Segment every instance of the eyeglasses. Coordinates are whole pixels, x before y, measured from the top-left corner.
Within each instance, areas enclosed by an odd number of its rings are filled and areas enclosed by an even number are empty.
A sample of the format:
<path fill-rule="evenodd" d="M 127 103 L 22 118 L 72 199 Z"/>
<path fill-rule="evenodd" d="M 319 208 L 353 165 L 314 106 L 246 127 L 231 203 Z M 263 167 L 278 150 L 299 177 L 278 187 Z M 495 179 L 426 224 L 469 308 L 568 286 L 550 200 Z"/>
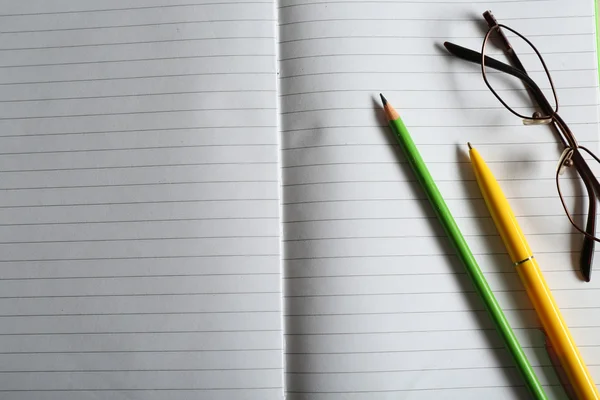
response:
<path fill-rule="evenodd" d="M 529 40 L 512 28 L 498 23 L 490 11 L 486 11 L 483 15 L 489 27 L 482 44 L 480 53 L 449 42 L 443 43 L 450 53 L 464 60 L 481 65 L 482 76 L 486 85 L 505 108 L 522 120 L 525 125 L 547 124 L 558 134 L 564 149 L 559 157 L 555 178 L 558 194 L 567 217 L 574 228 L 584 235 L 579 264 L 580 270 L 584 279 L 589 282 L 591 278 L 591 268 L 593 261 L 595 242 L 600 242 L 600 238 L 596 234 L 596 212 L 597 202 L 600 198 L 600 184 L 592 171 L 588 162 L 600 164 L 600 159 L 584 146 L 579 145 L 572 131 L 558 113 L 558 100 L 555 87 L 545 62 L 539 51 Z M 506 31 L 524 44 L 525 53 L 535 59 L 542 68 L 534 72 L 547 78 L 549 84 L 547 90 L 553 92 L 550 101 L 526 70 L 514 47 L 509 41 Z M 573 183 L 583 183 L 587 193 L 588 203 L 586 212 L 572 213 L 573 206 L 568 205 L 570 198 L 585 198 L 581 196 L 567 196 L 565 193 L 566 182 Z M 529 103 L 535 111 L 529 116 L 519 111 L 525 107 L 515 107 L 510 104 L 515 102 L 515 88 L 505 81 L 517 78 L 525 87 Z M 511 65 L 506 64 L 488 56 L 490 47 L 494 44 L 501 49 Z M 572 171 L 574 178 L 568 179 L 563 176 L 566 171 Z M 585 220 L 585 229 L 581 226 Z M 583 217 L 580 222 L 578 217 Z"/>

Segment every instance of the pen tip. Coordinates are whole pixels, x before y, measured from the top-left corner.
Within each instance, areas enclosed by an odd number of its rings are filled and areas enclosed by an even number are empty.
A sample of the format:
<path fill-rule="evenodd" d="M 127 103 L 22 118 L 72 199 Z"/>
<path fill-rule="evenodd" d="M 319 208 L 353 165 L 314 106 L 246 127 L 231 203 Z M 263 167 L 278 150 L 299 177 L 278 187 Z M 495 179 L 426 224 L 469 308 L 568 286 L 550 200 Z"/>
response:
<path fill-rule="evenodd" d="M 380 97 L 384 106 L 387 104 L 387 101 L 385 97 L 380 93 Z"/>
<path fill-rule="evenodd" d="M 470 142 L 467 142 L 467 145 L 469 149 L 472 149 L 472 146 Z"/>

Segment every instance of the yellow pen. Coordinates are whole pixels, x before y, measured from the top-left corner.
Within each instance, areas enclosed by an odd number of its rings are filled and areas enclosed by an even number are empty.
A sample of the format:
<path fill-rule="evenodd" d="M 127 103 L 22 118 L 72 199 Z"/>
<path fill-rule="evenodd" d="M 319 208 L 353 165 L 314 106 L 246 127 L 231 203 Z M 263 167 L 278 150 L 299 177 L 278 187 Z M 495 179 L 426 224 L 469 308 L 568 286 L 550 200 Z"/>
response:
<path fill-rule="evenodd" d="M 581 356 L 529 246 L 522 231 L 519 226 L 506 198 L 491 171 L 477 151 L 469 144 L 469 154 L 476 178 L 486 204 L 513 263 L 525 287 L 527 293 L 537 313 L 550 344 L 553 348 L 575 394 L 579 400 L 600 400 L 600 394 Z"/>

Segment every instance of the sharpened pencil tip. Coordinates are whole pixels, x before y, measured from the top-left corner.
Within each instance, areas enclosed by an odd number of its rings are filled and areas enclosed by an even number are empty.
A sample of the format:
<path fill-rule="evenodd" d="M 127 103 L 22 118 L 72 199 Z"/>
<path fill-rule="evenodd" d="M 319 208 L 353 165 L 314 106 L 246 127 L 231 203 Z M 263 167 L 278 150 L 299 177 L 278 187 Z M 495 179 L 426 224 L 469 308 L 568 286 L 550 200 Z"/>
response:
<path fill-rule="evenodd" d="M 467 142 L 468 148 L 471 149 L 472 149 L 472 146 L 470 142 Z"/>
<path fill-rule="evenodd" d="M 387 101 L 385 97 L 380 93 L 380 97 L 384 106 L 387 104 Z"/>

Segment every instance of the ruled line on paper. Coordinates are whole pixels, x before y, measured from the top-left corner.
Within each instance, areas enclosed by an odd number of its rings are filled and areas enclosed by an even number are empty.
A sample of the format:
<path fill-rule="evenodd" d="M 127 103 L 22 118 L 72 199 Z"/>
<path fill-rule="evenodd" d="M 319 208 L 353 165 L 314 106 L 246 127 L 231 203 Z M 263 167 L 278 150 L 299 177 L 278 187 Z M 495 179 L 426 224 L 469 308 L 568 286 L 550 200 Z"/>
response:
<path fill-rule="evenodd" d="M 323 256 L 305 257 L 301 257 L 285 258 L 286 261 L 318 260 L 325 259 L 346 259 L 377 258 L 400 257 L 414 257 L 414 255 L 398 254 L 384 254 L 380 255 L 376 254 L 367 254 L 365 255 L 355 255 L 333 256 Z M 506 255 L 506 252 L 477 252 L 472 255 L 479 256 L 495 256 Z M 536 251 L 536 254 L 564 254 L 564 251 L 542 251 Z M 571 253 L 578 253 L 580 252 L 575 250 Z M 445 255 L 441 253 L 439 254 L 433 254 L 435 255 Z"/>
<path fill-rule="evenodd" d="M 400 148 L 400 145 L 388 143 L 371 143 L 367 144 L 361 143 L 334 143 L 332 144 L 327 144 L 303 146 L 287 147 L 280 150 L 285 151 L 292 151 L 302 149 L 312 149 L 336 147 L 340 147 L 347 148 L 352 146 L 363 147 L 374 147 L 378 146 L 396 148 Z M 502 142 L 487 142 L 482 145 L 478 145 L 478 147 L 491 146 L 513 146 L 534 145 L 557 144 L 556 140 L 550 141 L 539 140 L 541 141 L 521 142 L 512 142 L 508 141 Z M 449 143 L 418 143 L 419 147 L 430 146 L 456 146 L 456 143 Z M 590 144 L 595 144 L 595 141 L 584 141 L 582 140 L 577 143 Z"/>
<path fill-rule="evenodd" d="M 279 96 L 282 97 L 298 96 L 303 95 L 329 93 L 342 93 L 353 92 L 362 93 L 360 92 L 376 93 L 387 90 L 384 88 L 375 88 L 371 90 L 363 89 L 365 90 L 357 89 L 339 89 L 317 90 L 311 91 L 280 94 Z M 454 92 L 452 93 L 461 92 L 489 92 L 489 89 L 455 89 L 430 89 L 425 88 L 421 89 L 402 89 L 401 92 Z M 595 89 L 599 86 L 567 86 L 563 87 L 556 87 L 558 90 L 563 89 Z"/>
<path fill-rule="evenodd" d="M 74 189 L 97 188 L 117 188 L 140 187 L 152 187 L 169 185 L 174 187 L 180 185 L 199 185 L 214 186 L 230 184 L 267 183 L 277 182 L 277 180 L 241 180 L 218 181 L 195 181 L 165 182 L 159 183 L 153 182 L 129 184 L 124 183 L 112 184 L 102 184 L 71 186 L 44 186 L 22 187 L 4 187 L 0 189 L 6 192 L 40 190 L 59 190 Z M 407 184 L 416 183 L 417 180 L 408 180 L 372 181 L 350 181 L 328 182 L 315 182 L 285 185 L 284 187 L 294 188 L 316 186 L 325 186 L 329 187 L 343 185 L 370 184 L 384 184 L 388 183 L 399 184 L 403 183 Z M 499 179 L 498 182 L 511 182 L 528 181 L 524 178 L 516 179 Z M 579 178 L 563 179 L 561 182 L 580 182 Z M 553 183 L 556 179 L 548 178 L 540 178 L 538 182 L 548 181 Z M 564 198 L 579 198 L 586 197 L 583 195 L 574 196 L 565 194 Z M 436 182 L 446 183 L 455 181 L 449 179 L 440 179 Z M 326 202 L 332 200 L 309 200 L 306 202 L 316 202 L 321 201 Z M 509 199 L 521 198 L 521 196 L 510 196 Z M 538 197 L 527 197 L 531 199 L 536 198 L 549 198 L 546 196 Z M 469 179 L 464 182 L 475 182 L 475 179 Z M 364 201 L 371 201 L 379 199 L 367 199 Z M 361 201 L 361 199 L 354 199 L 351 201 Z M 300 202 L 285 204 L 302 204 Z M 394 200 L 394 198 L 388 199 L 380 200 Z M 401 197 L 396 199 L 403 200 Z M 456 197 L 452 199 L 461 199 Z M 439 163 L 442 164 L 450 164 L 448 163 Z"/>
<path fill-rule="evenodd" d="M 58 258 L 36 259 L 12 259 L 0 260 L 0 263 L 40 262 L 75 261 L 87 261 L 110 260 L 129 260 L 152 259 L 203 258 L 236 257 L 240 258 L 249 257 L 275 257 L 279 254 L 227 254 L 223 255 L 197 255 L 175 256 L 159 256 L 137 257 L 101 257 L 79 258 Z M 284 261 L 303 260 L 327 259 L 362 258 L 376 258 L 399 257 L 408 256 L 401 254 L 390 254 L 378 255 L 364 255 L 358 256 L 354 255 L 336 256 L 302 257 L 285 258 Z M 478 252 L 473 255 L 484 256 L 505 255 L 505 252 Z M 564 254 L 564 251 L 536 251 L 536 254 Z M 578 253 L 575 249 L 572 253 Z M 411 258 L 415 255 L 410 255 Z"/>
<path fill-rule="evenodd" d="M 404 165 L 408 165 L 408 161 L 399 161 L 395 162 L 389 161 L 368 161 L 364 162 L 344 162 L 322 163 L 316 163 L 284 166 L 283 168 L 288 169 L 311 167 L 318 167 L 340 165 Z M 501 161 L 487 161 L 486 164 L 504 164 L 508 162 L 525 164 L 529 163 L 533 164 L 541 162 L 547 162 L 552 160 L 540 159 L 536 160 L 526 159 L 521 160 Z M 470 161 L 461 161 L 452 162 L 448 161 L 431 161 L 427 164 L 465 164 L 470 165 Z M 402 180 L 398 180 L 394 182 L 402 182 Z M 408 179 L 406 182 L 410 182 Z"/>
<path fill-rule="evenodd" d="M 371 199 L 367 198 L 363 199 L 342 199 L 320 200 L 311 200 L 292 202 L 283 203 L 283 205 L 319 204 L 332 203 L 346 203 L 369 202 L 373 202 L 404 201 L 425 201 L 428 199 L 424 197 L 422 198 L 383 198 Z M 546 199 L 549 197 L 539 196 L 528 196 L 526 197 L 507 197 L 508 200 L 521 199 L 519 198 L 536 199 Z M 480 198 L 476 196 L 472 197 L 455 197 L 451 200 L 477 200 Z M 578 196 L 564 196 L 564 198 L 587 198 L 587 195 L 580 195 Z M 9 208 L 4 206 L 0 206 L 0 208 Z"/>
<path fill-rule="evenodd" d="M 40 64 L 6 65 L 0 65 L 0 69 L 14 68 L 37 67 L 59 66 L 78 65 L 103 64 L 110 63 L 121 63 L 149 61 L 181 60 L 190 59 L 238 58 L 257 58 L 264 57 L 273 58 L 275 54 L 220 54 L 216 55 L 202 55 L 188 56 L 166 57 L 145 58 L 127 59 L 103 60 L 99 60 L 83 62 L 72 62 L 54 63 L 50 64 L 46 63 Z"/>
<path fill-rule="evenodd" d="M 95 96 L 68 97 L 50 98 L 37 98 L 13 100 L 0 100 L 0 103 L 19 103 L 43 101 L 50 101 L 75 100 L 103 99 L 110 98 L 146 97 L 170 95 L 203 94 L 201 93 L 275 93 L 275 90 L 271 89 L 250 89 L 248 90 L 235 90 L 225 91 L 221 90 L 217 91 L 194 91 L 172 92 L 162 92 L 140 93 L 117 95 Z M 105 80 L 113 80 L 113 78 L 108 78 Z"/>
<path fill-rule="evenodd" d="M 447 58 L 451 58 L 453 56 L 449 54 L 418 53 L 408 54 L 404 53 L 400 54 L 396 53 L 347 53 L 345 54 L 333 54 L 311 55 L 300 56 L 278 59 L 281 62 L 306 59 L 331 58 L 355 56 L 365 57 L 368 56 L 372 57 L 377 56 L 409 57 Z M 595 54 L 594 50 L 586 51 L 575 50 L 573 51 L 549 52 L 545 52 L 546 55 L 551 55 L 556 54 L 560 55 L 567 54 Z M 0 68 L 4 68 L 2 65 Z"/>
<path fill-rule="evenodd" d="M 127 331 L 123 332 L 119 331 L 109 332 L 70 332 L 66 333 L 62 332 L 50 332 L 28 333 L 27 332 L 21 333 L 0 333 L 0 336 L 40 336 L 63 335 L 137 335 L 170 334 L 193 333 L 224 333 L 257 332 L 280 332 L 276 329 L 262 329 L 258 330 L 252 329 L 243 329 L 239 330 L 196 330 L 174 331 L 167 330 L 161 331 Z"/>
<path fill-rule="evenodd" d="M 432 111 L 437 110 L 501 110 L 505 109 L 501 106 L 492 107 L 482 106 L 480 107 L 411 107 L 405 107 L 402 109 L 406 111 L 413 110 L 428 110 Z M 341 110 L 353 111 L 358 111 L 371 110 L 371 108 L 363 107 L 349 107 L 345 108 L 334 108 L 326 109 L 328 108 L 316 109 L 308 109 L 291 111 L 282 113 L 282 115 L 298 114 L 315 112 L 327 112 Z M 599 104 L 576 104 L 572 105 L 566 105 L 561 108 L 564 108 L 597 107 Z M 514 108 L 517 110 L 520 108 L 516 107 Z"/>
<path fill-rule="evenodd" d="M 224 129 L 232 130 L 244 128 L 245 129 L 262 129 L 277 128 L 273 125 L 255 125 L 250 127 L 233 127 L 213 126 L 171 127 L 160 129 L 155 129 L 111 130 L 99 131 L 77 132 L 67 132 L 45 133 L 26 133 L 19 135 L 0 135 L 0 139 L 14 137 L 25 137 L 50 136 L 77 135 L 113 134 L 136 133 L 150 132 L 177 131 L 204 130 L 204 131 Z"/>
<path fill-rule="evenodd" d="M 103 369 L 71 370 L 29 370 L 7 371 L 0 371 L 0 374 L 27 373 L 93 373 L 116 372 L 189 372 L 212 371 L 249 371 L 272 370 L 276 370 L 280 368 L 212 368 L 214 369 L 206 368 L 183 368 L 181 369 Z"/>
<path fill-rule="evenodd" d="M 436 220 L 438 216 L 420 216 L 416 218 L 414 217 L 362 217 L 340 218 L 321 218 L 309 219 L 287 220 L 282 221 L 282 224 L 300 224 L 305 223 L 347 221 L 353 221 L 370 220 L 368 221 L 386 220 L 386 221 L 419 219 L 420 220 Z M 563 217 L 565 214 L 540 214 L 535 216 L 521 215 L 514 215 L 518 218 L 540 218 Z M 487 215 L 477 216 L 455 217 L 455 220 L 466 219 L 483 219 L 490 220 L 491 216 Z M 587 214 L 579 213 L 577 214 L 572 214 L 572 216 L 584 216 Z"/>
<path fill-rule="evenodd" d="M 378 351 L 344 352 L 324 352 L 302 353 L 286 352 L 286 354 L 295 355 L 341 355 L 364 354 L 379 354 L 388 353 L 392 354 L 397 353 L 420 353 L 453 352 L 466 350 L 463 348 L 450 348 L 448 349 L 426 349 L 404 350 L 390 350 Z M 502 345 L 497 347 L 472 348 L 468 350 L 495 350 L 506 349 Z M 524 349 L 543 349 L 546 348 L 542 345 L 536 346 L 532 346 L 522 345 L 521 347 Z M 586 348 L 590 346 L 580 345 L 578 347 Z"/>
<path fill-rule="evenodd" d="M 363 21 L 371 21 L 375 22 L 390 21 L 414 21 L 437 22 L 473 22 L 473 19 L 467 18 L 413 18 L 409 19 L 405 18 L 380 18 L 376 19 L 364 18 L 341 18 L 337 19 L 314 19 L 303 21 L 279 23 L 279 26 L 285 26 L 296 25 L 306 23 L 319 23 L 324 22 L 347 21 L 352 21 L 356 22 Z M 592 14 L 586 15 L 567 15 L 561 16 L 557 15 L 553 16 L 542 16 L 520 17 L 503 17 L 503 20 L 529 20 L 552 19 L 557 19 L 561 20 L 568 19 L 582 19 L 584 18 L 591 19 L 596 16 Z M 452 4 L 451 2 L 443 4 Z"/>
<path fill-rule="evenodd" d="M 60 115 L 38 116 L 8 117 L 0 117 L 0 121 L 21 120 L 44 119 L 76 118 L 87 117 L 107 116 L 126 115 L 154 114 L 169 113 L 192 112 L 204 112 L 227 111 L 252 111 L 267 110 L 269 111 L 276 110 L 276 108 L 268 108 L 248 108 L 226 109 L 208 109 L 204 108 L 200 109 L 179 109 L 169 110 L 147 111 L 125 112 L 102 113 L 86 114 L 72 114 Z"/>
<path fill-rule="evenodd" d="M 405 180 L 379 180 L 357 181 L 336 181 L 314 182 L 297 183 L 291 184 L 281 185 L 284 187 L 301 187 L 319 185 L 326 185 L 349 184 L 372 183 L 415 183 L 419 182 L 415 179 L 407 179 Z M 517 178 L 515 179 L 497 179 L 498 182 L 507 181 L 513 182 L 514 181 L 527 181 L 530 179 L 524 178 Z M 455 180 L 449 179 L 439 179 L 435 182 L 455 182 Z M 540 178 L 539 181 L 550 181 L 554 182 L 556 178 Z M 565 181 L 578 181 L 580 178 L 565 178 Z M 465 181 L 475 182 L 477 179 L 465 179 Z"/>
<path fill-rule="evenodd" d="M 150 6 L 128 7 L 122 7 L 98 9 L 89 9 L 67 10 L 43 12 L 18 13 L 8 14 L 0 14 L 0 17 L 31 16 L 67 14 L 79 14 L 103 12 L 124 11 L 152 9 L 163 9 L 185 7 L 201 6 L 224 5 L 235 5 L 258 4 L 271 4 L 271 1 L 256 1 L 232 1 L 212 2 L 210 1 L 204 2 L 173 4 L 165 4 Z"/>
<path fill-rule="evenodd" d="M 457 332 L 496 332 L 496 328 L 475 328 L 462 329 L 456 328 L 458 329 L 410 330 L 384 331 L 346 332 L 306 333 L 285 334 L 286 337 L 293 336 L 349 336 L 347 335 L 356 336 L 366 335 L 373 336 L 378 336 L 404 334 L 444 333 Z M 540 332 L 540 327 L 513 327 L 512 329 L 517 332 L 522 331 Z M 599 328 L 599 326 L 583 326 L 581 327 L 574 327 L 570 329 L 575 332 L 579 329 L 586 329 Z M 62 333 L 41 333 L 40 335 L 59 335 Z M 0 336 L 12 335 L 14 334 L 0 334 Z M 37 335 L 39 334 L 28 334 L 26 335 Z"/>
<path fill-rule="evenodd" d="M 172 350 L 110 350 L 88 351 L 45 351 L 23 352 L 0 352 L 0 354 L 5 355 L 41 354 L 101 354 L 108 353 L 106 354 L 122 353 L 126 354 L 131 353 L 182 353 L 186 352 L 195 353 L 208 353 L 215 352 L 213 353 L 228 352 L 258 352 L 273 351 L 280 352 L 284 349 L 278 348 L 267 348 L 261 349 L 249 348 L 243 349 L 216 349 L 212 350 L 194 349 Z"/>
<path fill-rule="evenodd" d="M 385 125 L 367 125 L 345 126 L 339 126 L 332 125 L 328 126 L 317 126 L 309 128 L 299 128 L 282 130 L 282 133 L 296 132 L 301 131 L 310 131 L 328 129 L 361 128 L 389 128 Z M 521 127 L 521 125 L 514 123 L 500 123 L 496 124 L 481 124 L 473 125 L 473 124 L 462 126 L 462 127 L 473 128 L 481 128 L 504 127 Z M 460 125 L 419 125 L 412 125 L 412 129 L 421 128 L 432 128 L 436 129 L 461 127 Z M 591 122 L 569 122 L 569 126 L 580 125 L 596 125 L 596 122 L 589 121 Z"/>
<path fill-rule="evenodd" d="M 194 21 L 189 21 L 185 20 L 170 22 L 162 22 L 142 24 L 111 25 L 87 27 L 63 28 L 50 29 L 28 30 L 8 30 L 1 32 L 4 33 L 16 34 L 29 33 L 45 33 L 52 32 L 75 31 L 83 31 L 96 30 L 120 28 L 147 27 L 167 25 L 184 25 L 189 24 L 212 23 L 212 24 L 219 23 L 228 23 L 251 22 L 267 22 L 273 23 L 277 21 L 270 19 L 255 19 L 242 18 L 238 19 L 222 19 L 211 21 L 200 20 Z"/>
<path fill-rule="evenodd" d="M 275 37 L 269 36 L 255 36 L 251 37 L 245 36 L 240 36 L 236 37 L 225 37 L 213 38 L 209 37 L 205 38 L 195 38 L 175 39 L 155 40 L 128 42 L 121 42 L 101 43 L 85 44 L 50 46 L 32 47 L 10 48 L 0 48 L 0 52 L 5 51 L 16 51 L 50 49 L 61 49 L 72 48 L 93 47 L 112 46 L 125 45 L 146 44 L 165 43 L 190 42 L 196 41 L 222 40 L 235 40 L 258 39 L 275 39 Z"/>
<path fill-rule="evenodd" d="M 112 206 L 116 205 L 149 204 L 166 204 L 189 203 L 203 203 L 226 202 L 244 202 L 267 201 L 278 201 L 278 198 L 274 197 L 275 198 L 260 198 L 238 199 L 234 198 L 212 199 L 202 199 L 168 200 L 141 201 L 121 202 L 108 202 L 86 203 L 58 204 L 21 205 L 7 206 L 0 206 L 0 209 L 23 208 L 57 207 L 88 206 L 110 205 Z"/>
<path fill-rule="evenodd" d="M 411 75 L 428 74 L 434 75 L 438 74 L 457 75 L 469 75 L 482 76 L 480 71 L 445 71 L 396 71 L 392 72 L 374 71 L 340 71 L 330 72 L 308 73 L 280 76 L 280 80 L 311 76 L 322 76 L 335 75 L 337 76 L 346 74 L 350 75 L 355 74 L 357 75 L 362 74 L 375 75 L 384 73 L 387 74 L 407 74 Z M 592 71 L 595 72 L 596 70 L 592 68 L 569 68 L 554 70 L 556 72 L 588 72 Z M 502 109 L 503 105 L 498 105 L 492 109 Z M 450 109 L 463 109 L 463 107 L 453 107 Z M 544 72 L 540 70 L 538 71 L 528 71 L 535 73 Z M 365 107 L 357 109 L 371 109 L 366 107 Z M 420 107 L 417 109 L 428 109 Z M 590 104 L 593 106 L 598 104 Z M 328 109 L 320 109 L 324 111 Z"/>
<path fill-rule="evenodd" d="M 355 293 L 333 294 L 318 294 L 304 295 L 306 294 L 298 295 L 286 295 L 285 298 L 312 298 L 335 297 L 351 297 L 362 296 L 366 297 L 373 296 L 385 296 L 401 294 L 396 292 L 387 292 L 383 293 Z M 468 290 L 464 291 L 448 291 L 426 292 L 419 292 L 419 294 L 446 294 L 475 293 L 475 290 Z M 553 289 L 553 292 L 574 292 L 584 290 L 588 290 L 592 292 L 599 290 L 597 288 L 583 289 L 574 289 L 566 288 L 564 289 Z M 508 289 L 504 290 L 495 290 L 494 293 L 515 293 L 524 292 L 526 289 Z"/>
<path fill-rule="evenodd" d="M 11 155 L 21 155 L 44 154 L 78 153 L 84 152 L 112 152 L 138 150 L 170 149 L 180 149 L 201 148 L 224 147 L 230 148 L 237 147 L 265 147 L 276 146 L 276 143 L 239 143 L 235 144 L 227 143 L 212 143 L 208 144 L 182 145 L 156 146 L 130 147 L 101 148 L 83 149 L 53 150 L 43 150 L 24 152 L 0 152 L 0 156 Z"/>
<path fill-rule="evenodd" d="M 99 220 L 54 222 L 38 222 L 16 223 L 0 223 L 0 227 L 32 226 L 64 225 L 100 224 L 124 224 L 135 223 L 158 222 L 168 222 L 191 221 L 211 221 L 234 220 L 240 221 L 251 220 L 279 220 L 279 217 L 263 216 L 248 216 L 246 217 L 224 217 L 192 218 L 153 219 L 141 219 L 143 220 L 136 219 L 106 220 Z"/>
<path fill-rule="evenodd" d="M 347 316 L 362 316 L 385 315 L 408 314 L 447 314 L 445 313 L 454 314 L 467 314 L 476 313 L 485 314 L 486 310 L 480 309 L 482 310 L 451 310 L 429 311 L 406 311 L 384 312 L 375 312 L 353 313 L 342 313 L 320 314 L 286 314 L 285 317 L 324 317 Z M 504 308 L 503 311 L 533 311 L 533 308 Z M 583 310 L 592 309 L 595 307 L 563 307 L 560 309 L 577 310 Z M 7 315 L 7 317 L 11 317 L 13 315 Z M 379 276 L 385 276 L 384 274 Z"/>
<path fill-rule="evenodd" d="M 97 188 L 120 187 L 154 186 L 161 186 L 168 185 L 172 186 L 181 185 L 199 185 L 206 184 L 208 185 L 238 183 L 268 183 L 279 182 L 276 180 L 232 180 L 230 181 L 192 181 L 174 182 L 152 183 L 117 184 L 109 184 L 70 186 L 48 186 L 30 187 L 2 188 L 3 191 L 10 191 L 43 190 L 73 189 L 78 188 Z"/>
<path fill-rule="evenodd" d="M 167 78 L 189 77 L 208 76 L 224 76 L 239 75 L 243 76 L 248 75 L 272 75 L 272 72 L 267 71 L 263 72 L 258 71 L 256 72 L 203 72 L 183 74 L 148 75 L 137 76 L 115 77 L 79 79 L 52 80 L 44 81 L 34 81 L 12 82 L 0 82 L 0 86 L 19 85 L 49 84 L 62 83 L 89 82 L 123 80 L 148 79 Z M 240 90 L 235 90 L 232 92 L 240 92 Z M 210 93 L 208 90 L 203 93 Z M 39 99 L 43 101 L 47 99 Z M 219 92 L 223 92 L 220 89 Z M 241 92 L 245 92 L 243 89 Z"/>
<path fill-rule="evenodd" d="M 74 392 L 128 392 L 151 391 L 159 391 L 163 392 L 168 391 L 172 391 L 176 392 L 181 391 L 197 391 L 201 392 L 208 391 L 235 391 L 250 390 L 283 389 L 283 387 L 271 386 L 273 387 L 246 387 L 210 388 L 134 388 L 96 389 L 22 389 L 16 390 L 4 389 L 0 389 L 0 392 L 5 393 L 34 392 L 67 392 L 65 393 Z"/>
<path fill-rule="evenodd" d="M 502 0 L 480 1 L 456 0 L 449 1 L 429 0 L 414 0 L 412 1 L 403 1 L 403 4 L 460 4 L 465 3 L 472 4 L 481 3 L 485 4 L 492 3 L 539 3 L 548 2 L 552 0 Z M 331 0 L 326 1 L 312 2 L 306 2 L 295 4 L 285 4 L 277 8 L 281 9 L 285 9 L 294 7 L 311 6 L 327 4 L 357 4 L 357 1 Z M 383 5 L 397 3 L 392 0 L 371 0 L 363 2 L 363 3 Z"/>
<path fill-rule="evenodd" d="M 124 313 L 97 313 L 75 314 L 24 314 L 16 315 L 10 314 L 0 315 L 0 318 L 13 318 L 36 317 L 72 317 L 95 316 L 129 316 L 152 315 L 186 315 L 209 314 L 250 314 L 254 313 L 258 314 L 269 313 L 279 313 L 280 310 L 265 311 L 261 310 L 254 310 L 250 311 L 209 311 L 187 312 L 146 312 Z"/>
<path fill-rule="evenodd" d="M 271 4 L 271 1 L 223 1 L 218 3 L 212 2 L 184 3 L 185 4 L 165 4 L 153 6 L 126 7 L 122 8 L 89 9 L 44 12 L 18 13 L 8 14 L 0 14 L 0 17 L 35 16 L 47 15 L 68 14 L 79 14 L 105 12 L 141 10 L 156 9 L 163 9 L 183 7 L 203 6 L 212 5 L 234 5 L 257 4 Z"/>
<path fill-rule="evenodd" d="M 385 393 L 394 393 L 409 392 L 428 391 L 451 390 L 480 389 L 489 389 L 502 388 L 515 387 L 512 385 L 498 385 L 490 386 L 480 385 L 482 386 L 454 387 L 439 387 L 428 389 L 418 388 L 420 389 L 398 389 L 382 390 L 360 391 L 291 391 L 287 391 L 287 393 L 292 394 L 340 394 L 344 395 L 349 394 L 355 394 L 364 393 L 368 394 Z M 547 385 L 542 385 L 547 387 L 548 386 L 560 387 L 563 385 L 559 384 Z M 516 387 L 525 387 L 524 385 L 520 385 Z M 432 395 L 436 395 L 433 392 Z"/>
<path fill-rule="evenodd" d="M 363 374 L 386 373 L 418 372 L 428 371 L 433 369 L 423 368 L 418 369 L 407 369 L 389 370 L 367 371 L 358 371 L 354 372 L 348 371 L 334 371 L 304 372 L 286 372 L 286 375 L 309 375 L 313 374 L 332 375 L 347 375 L 354 374 L 359 375 Z M 490 369 L 511 369 L 516 368 L 511 365 L 509 366 L 497 366 L 475 367 L 456 367 L 435 369 L 438 371 L 448 371 Z M 545 368 L 553 368 L 553 364 L 543 364 L 535 366 Z M 62 372 L 60 371 L 39 371 L 42 372 Z M 596 365 L 586 364 L 590 366 L 594 366 Z"/>
<path fill-rule="evenodd" d="M 203 295 L 241 295 L 264 294 L 276 294 L 280 292 L 258 291 L 249 291 L 247 292 L 212 292 L 208 293 L 204 292 L 192 292 L 180 293 L 176 292 L 170 293 L 143 293 L 121 294 L 101 294 L 79 295 L 59 295 L 37 296 L 8 296 L 0 297 L 0 299 L 31 299 L 42 298 L 46 299 L 55 298 L 92 298 L 115 297 L 151 297 L 180 296 Z M 239 257 L 245 257 L 244 255 Z"/>
<path fill-rule="evenodd" d="M 318 40 L 343 39 L 384 39 L 388 38 L 397 39 L 432 39 L 445 40 L 449 38 L 445 36 L 434 37 L 432 36 L 395 35 L 397 36 L 387 35 L 369 36 L 354 35 L 350 36 L 317 36 L 304 38 L 284 40 L 280 40 L 279 43 L 282 44 Z M 588 36 L 594 33 L 592 32 L 588 32 L 584 33 L 561 33 L 561 36 Z M 463 39 L 481 39 L 481 36 L 452 36 L 452 40 Z M 555 34 L 546 34 L 528 33 L 527 37 L 555 37 Z M 554 1 L 552 0 L 527 0 L 528 2 L 533 1 Z M 498 0 L 498 2 L 504 3 L 508 0 Z M 440 4 L 448 4 L 448 2 L 440 2 Z"/>
<path fill-rule="evenodd" d="M 0 242 L 0 245 L 21 244 L 30 244 L 53 243 L 76 243 L 99 242 L 146 241 L 178 240 L 205 239 L 233 239 L 256 238 L 278 238 L 278 235 L 267 235 L 255 236 L 250 235 L 246 236 L 200 236 L 178 237 L 155 237 L 133 238 L 109 239 L 94 239 L 72 240 L 59 240 L 37 241 L 26 241 L 20 242 L 16 241 L 12 242 Z"/>
<path fill-rule="evenodd" d="M 333 241 L 354 240 L 359 239 L 392 239 L 415 238 L 444 238 L 448 236 L 444 235 L 420 235 L 416 234 L 414 235 L 408 234 L 406 235 L 373 236 L 359 236 L 337 237 L 318 237 L 310 238 L 292 239 L 284 240 L 284 242 L 294 243 L 295 242 L 301 242 L 320 241 L 324 240 Z M 497 237 L 497 233 L 493 233 L 489 234 L 463 234 L 464 238 L 473 237 Z M 565 235 L 564 233 L 553 233 L 531 233 L 527 235 L 531 237 L 540 236 L 554 236 Z M 18 243 L 20 242 L 0 242 L 0 244 L 9 244 Z M 579 235 L 581 233 L 573 232 L 566 235 Z M 149 239 L 125 239 L 128 240 L 151 240 Z"/>

